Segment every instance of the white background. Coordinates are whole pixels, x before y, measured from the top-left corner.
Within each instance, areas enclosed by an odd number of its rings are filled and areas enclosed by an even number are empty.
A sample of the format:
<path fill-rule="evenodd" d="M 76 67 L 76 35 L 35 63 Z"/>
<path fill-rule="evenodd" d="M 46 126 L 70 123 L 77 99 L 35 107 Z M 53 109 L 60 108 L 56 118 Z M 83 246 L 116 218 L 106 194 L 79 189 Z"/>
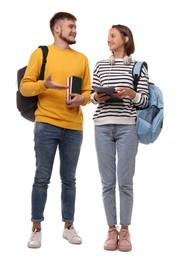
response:
<path fill-rule="evenodd" d="M 32 259 L 75 259 L 79 258 L 89 259 L 93 258 L 106 259 L 134 259 L 138 260 L 161 259 L 173 259 L 177 256 L 176 249 L 176 222 L 177 218 L 176 209 L 177 190 L 176 185 L 176 124 L 176 99 L 177 95 L 176 66 L 177 55 L 176 50 L 177 43 L 176 32 L 176 12 L 175 1 L 151 1 L 129 0 L 125 1 L 111 0 L 107 1 L 53 0 L 44 0 L 30 1 L 22 0 L 1 2 L 0 10 L 1 42 L 1 99 L 0 103 L 1 119 L 1 178 L 0 201 L 1 208 L 0 219 L 1 226 L 0 233 L 0 259 L 20 258 L 25 260 Z M 139 145 L 134 183 L 134 190 L 135 196 L 132 223 L 130 228 L 133 250 L 128 253 L 103 251 L 103 243 L 106 238 L 107 228 L 102 202 L 100 181 L 94 144 L 94 137 L 92 115 L 95 107 L 91 104 L 83 109 L 84 117 L 84 140 L 77 172 L 77 193 L 75 223 L 76 228 L 83 239 L 83 244 L 79 246 L 72 245 L 62 238 L 63 225 L 61 221 L 60 202 L 60 183 L 58 170 L 59 166 L 58 156 L 56 156 L 51 182 L 48 192 L 48 197 L 43 225 L 43 241 L 42 248 L 35 250 L 27 248 L 26 243 L 31 231 L 31 201 L 31 191 L 35 168 L 33 144 L 33 124 L 22 118 L 16 108 L 16 84 L 17 70 L 27 64 L 30 54 L 39 45 L 53 43 L 53 38 L 49 28 L 49 21 L 54 14 L 60 11 L 72 12 L 77 18 L 77 43 L 73 47 L 87 55 L 90 63 L 91 75 L 95 64 L 99 60 L 109 57 L 110 53 L 107 44 L 107 37 L 108 31 L 113 24 L 123 24 L 129 26 L 134 36 L 136 50 L 132 58 L 139 60 L 144 60 L 148 63 L 150 80 L 156 83 L 163 90 L 165 105 L 165 117 L 163 130 L 159 138 L 153 145 Z"/>

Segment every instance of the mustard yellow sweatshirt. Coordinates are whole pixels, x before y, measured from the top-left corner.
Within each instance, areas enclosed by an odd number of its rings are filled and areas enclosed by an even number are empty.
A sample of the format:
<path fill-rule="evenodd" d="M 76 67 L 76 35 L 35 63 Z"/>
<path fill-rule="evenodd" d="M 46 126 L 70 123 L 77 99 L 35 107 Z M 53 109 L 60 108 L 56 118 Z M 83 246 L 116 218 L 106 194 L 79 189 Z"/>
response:
<path fill-rule="evenodd" d="M 28 65 L 23 78 L 21 82 L 20 88 L 20 92 L 25 96 L 33 96 L 38 95 L 38 107 L 35 113 L 35 121 L 48 123 L 59 127 L 76 130 L 83 130 L 83 115 L 81 107 L 76 108 L 68 109 L 66 105 L 66 90 L 62 90 L 48 89 L 43 85 L 43 80 L 38 80 L 40 72 L 42 61 L 42 51 L 39 47 L 31 54 Z M 61 85 L 67 85 L 67 77 L 74 76 L 82 78 L 82 94 L 85 98 L 85 103 L 82 105 L 90 104 L 90 98 L 91 82 L 89 65 L 87 57 L 83 54 L 72 49 L 63 50 L 58 48 L 53 45 L 48 45 L 48 50 L 47 61 L 44 75 L 45 79 L 50 74 L 53 81 Z"/>

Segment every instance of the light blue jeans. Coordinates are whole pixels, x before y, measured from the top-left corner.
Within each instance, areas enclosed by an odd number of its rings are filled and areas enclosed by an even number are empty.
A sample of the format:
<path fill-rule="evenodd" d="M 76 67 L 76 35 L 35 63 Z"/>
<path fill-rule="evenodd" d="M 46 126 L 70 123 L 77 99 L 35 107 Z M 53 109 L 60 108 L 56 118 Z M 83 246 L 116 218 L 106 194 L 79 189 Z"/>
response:
<path fill-rule="evenodd" d="M 99 171 L 101 177 L 103 202 L 108 226 L 117 225 L 116 186 L 117 181 L 118 179 L 119 195 L 120 219 L 120 225 L 124 225 L 127 226 L 131 224 L 132 211 L 133 207 L 133 179 L 135 168 L 135 160 L 138 149 L 138 140 L 136 132 L 135 125 L 116 125 L 107 125 L 95 126 L 95 142 L 97 154 Z"/>
<path fill-rule="evenodd" d="M 75 205 L 76 187 L 76 169 L 80 152 L 83 136 L 83 132 L 74 130 L 60 128 L 49 124 L 36 122 L 34 130 L 35 151 L 36 161 L 36 169 L 34 181 L 32 191 L 32 216 L 31 220 L 34 222 L 40 222 L 44 220 L 44 210 L 47 198 L 47 192 L 48 186 L 50 182 L 54 160 L 57 148 L 59 149 L 60 167 L 59 171 L 60 175 L 61 183 L 61 207 L 62 221 L 72 223 L 74 220 Z"/>

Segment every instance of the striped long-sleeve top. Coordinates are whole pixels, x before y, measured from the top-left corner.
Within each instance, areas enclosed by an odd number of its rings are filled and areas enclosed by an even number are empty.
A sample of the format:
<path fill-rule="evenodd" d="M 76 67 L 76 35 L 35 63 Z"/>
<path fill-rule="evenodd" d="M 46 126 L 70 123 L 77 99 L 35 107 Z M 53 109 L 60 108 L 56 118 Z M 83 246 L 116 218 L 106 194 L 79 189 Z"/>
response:
<path fill-rule="evenodd" d="M 140 78 L 138 82 L 136 96 L 132 101 L 129 97 L 119 100 L 119 102 L 111 102 L 107 101 L 103 103 L 97 103 L 94 98 L 94 86 L 105 87 L 125 87 L 134 89 L 133 80 L 134 82 L 132 71 L 135 61 L 133 61 L 128 65 L 123 64 L 123 59 L 115 59 L 115 64 L 110 66 L 109 59 L 105 60 L 102 60 L 96 63 L 93 74 L 92 89 L 90 98 L 92 103 L 98 105 L 94 113 L 93 118 L 95 125 L 114 124 L 135 124 L 136 118 L 136 107 L 143 108 L 148 106 L 149 94 L 148 84 L 149 80 L 148 72 L 145 66 L 142 67 Z"/>

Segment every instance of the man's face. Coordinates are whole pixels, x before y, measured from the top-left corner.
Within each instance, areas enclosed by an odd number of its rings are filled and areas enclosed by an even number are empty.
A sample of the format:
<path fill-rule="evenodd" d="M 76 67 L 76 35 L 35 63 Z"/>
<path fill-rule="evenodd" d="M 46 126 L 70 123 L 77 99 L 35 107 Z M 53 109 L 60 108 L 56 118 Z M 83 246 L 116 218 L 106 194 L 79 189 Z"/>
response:
<path fill-rule="evenodd" d="M 61 39 L 69 44 L 75 44 L 76 42 L 75 38 L 77 33 L 76 28 L 76 22 L 72 20 L 68 20 L 66 19 L 62 21 L 59 24 L 60 29 L 59 34 L 60 35 L 58 35 L 60 39 Z"/>

